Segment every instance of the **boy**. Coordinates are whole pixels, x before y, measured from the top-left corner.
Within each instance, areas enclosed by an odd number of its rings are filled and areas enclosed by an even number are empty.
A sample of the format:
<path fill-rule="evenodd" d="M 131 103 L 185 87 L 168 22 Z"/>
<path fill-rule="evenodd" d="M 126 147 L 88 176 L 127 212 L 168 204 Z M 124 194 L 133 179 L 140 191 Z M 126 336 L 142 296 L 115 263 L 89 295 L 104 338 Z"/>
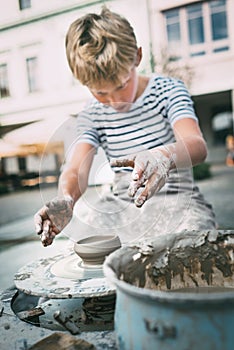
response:
<path fill-rule="evenodd" d="M 96 234 L 100 229 L 102 233 L 113 231 L 118 233 L 123 241 L 128 241 L 151 238 L 157 235 L 186 230 L 215 228 L 214 215 L 210 205 L 206 203 L 198 188 L 194 186 L 191 171 L 192 166 L 203 162 L 207 153 L 206 145 L 199 127 L 190 96 L 182 82 L 170 78 L 154 75 L 150 77 L 138 75 L 137 70 L 142 58 L 142 49 L 138 47 L 133 29 L 126 19 L 104 7 L 100 14 L 87 14 L 71 24 L 66 37 L 66 49 L 68 62 L 75 77 L 90 90 L 94 98 L 77 118 L 79 135 L 72 154 L 60 176 L 58 197 L 54 198 L 35 214 L 36 232 L 41 235 L 41 239 L 44 246 L 50 245 L 57 234 L 62 231 L 72 218 L 74 206 L 85 191 L 88 184 L 88 176 L 97 147 L 103 148 L 115 174 L 115 178 L 112 190 L 94 206 L 88 210 L 86 225 L 88 235 L 94 227 Z"/>

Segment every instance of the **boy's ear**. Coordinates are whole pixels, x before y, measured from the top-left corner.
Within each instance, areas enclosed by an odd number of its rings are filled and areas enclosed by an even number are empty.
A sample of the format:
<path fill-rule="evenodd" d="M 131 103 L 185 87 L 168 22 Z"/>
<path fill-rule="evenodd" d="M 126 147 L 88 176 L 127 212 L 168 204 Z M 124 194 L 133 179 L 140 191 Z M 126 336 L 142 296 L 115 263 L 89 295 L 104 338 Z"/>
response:
<path fill-rule="evenodd" d="M 136 68 L 140 63 L 142 58 L 142 47 L 139 47 L 137 50 L 137 55 L 135 64 Z"/>

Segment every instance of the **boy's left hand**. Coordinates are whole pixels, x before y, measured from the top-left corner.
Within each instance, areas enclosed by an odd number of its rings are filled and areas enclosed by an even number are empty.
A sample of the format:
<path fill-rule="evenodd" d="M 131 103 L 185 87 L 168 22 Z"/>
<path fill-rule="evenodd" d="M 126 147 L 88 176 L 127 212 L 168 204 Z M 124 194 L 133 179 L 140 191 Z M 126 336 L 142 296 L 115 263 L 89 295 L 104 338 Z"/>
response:
<path fill-rule="evenodd" d="M 170 157 L 163 152 L 158 150 L 153 152 L 149 151 L 146 151 L 116 159 L 112 159 L 110 165 L 116 167 L 124 167 L 129 166 L 133 168 L 132 176 L 132 180 L 128 189 L 128 193 L 130 197 L 134 197 L 140 187 L 145 186 L 143 190 L 140 194 L 136 196 L 135 201 L 135 205 L 140 208 L 145 202 L 148 199 L 156 192 L 158 192 L 164 185 L 168 177 L 168 175 L 171 165 Z"/>
<path fill-rule="evenodd" d="M 36 233 L 40 236 L 43 246 L 51 245 L 56 235 L 60 233 L 63 229 L 70 221 L 72 219 L 73 211 L 73 203 L 72 199 L 68 198 L 63 198 L 55 197 L 44 205 L 34 216 L 34 220 Z"/>

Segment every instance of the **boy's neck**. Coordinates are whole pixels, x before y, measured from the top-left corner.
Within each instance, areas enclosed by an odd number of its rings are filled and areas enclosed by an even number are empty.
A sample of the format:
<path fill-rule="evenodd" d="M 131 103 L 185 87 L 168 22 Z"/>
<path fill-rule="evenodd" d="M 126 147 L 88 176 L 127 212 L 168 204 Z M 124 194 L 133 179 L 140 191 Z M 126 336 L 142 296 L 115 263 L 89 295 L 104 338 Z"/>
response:
<path fill-rule="evenodd" d="M 143 76 L 139 75 L 138 78 L 138 84 L 137 91 L 135 99 L 136 100 L 142 95 L 145 90 L 147 86 L 149 81 L 149 77 L 145 76 Z"/>

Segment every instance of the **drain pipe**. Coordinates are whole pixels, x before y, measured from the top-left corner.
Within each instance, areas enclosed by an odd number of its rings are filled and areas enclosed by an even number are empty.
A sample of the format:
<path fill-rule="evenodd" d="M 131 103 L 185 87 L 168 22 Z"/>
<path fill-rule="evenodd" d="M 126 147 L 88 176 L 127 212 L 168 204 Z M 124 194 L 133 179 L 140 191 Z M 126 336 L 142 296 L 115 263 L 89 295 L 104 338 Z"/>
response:
<path fill-rule="evenodd" d="M 232 132 L 234 136 L 234 89 L 232 89 L 231 92 L 231 99 L 232 113 Z"/>
<path fill-rule="evenodd" d="M 151 2 L 150 0 L 146 0 L 146 8 L 148 20 L 148 26 L 149 38 L 149 42 L 150 48 L 149 46 L 150 51 L 150 55 L 149 60 L 150 65 L 151 73 L 155 72 L 155 64 L 154 51 L 153 46 L 152 29 L 152 23 L 151 18 L 152 14 L 151 10 L 152 10 L 151 6 Z"/>

